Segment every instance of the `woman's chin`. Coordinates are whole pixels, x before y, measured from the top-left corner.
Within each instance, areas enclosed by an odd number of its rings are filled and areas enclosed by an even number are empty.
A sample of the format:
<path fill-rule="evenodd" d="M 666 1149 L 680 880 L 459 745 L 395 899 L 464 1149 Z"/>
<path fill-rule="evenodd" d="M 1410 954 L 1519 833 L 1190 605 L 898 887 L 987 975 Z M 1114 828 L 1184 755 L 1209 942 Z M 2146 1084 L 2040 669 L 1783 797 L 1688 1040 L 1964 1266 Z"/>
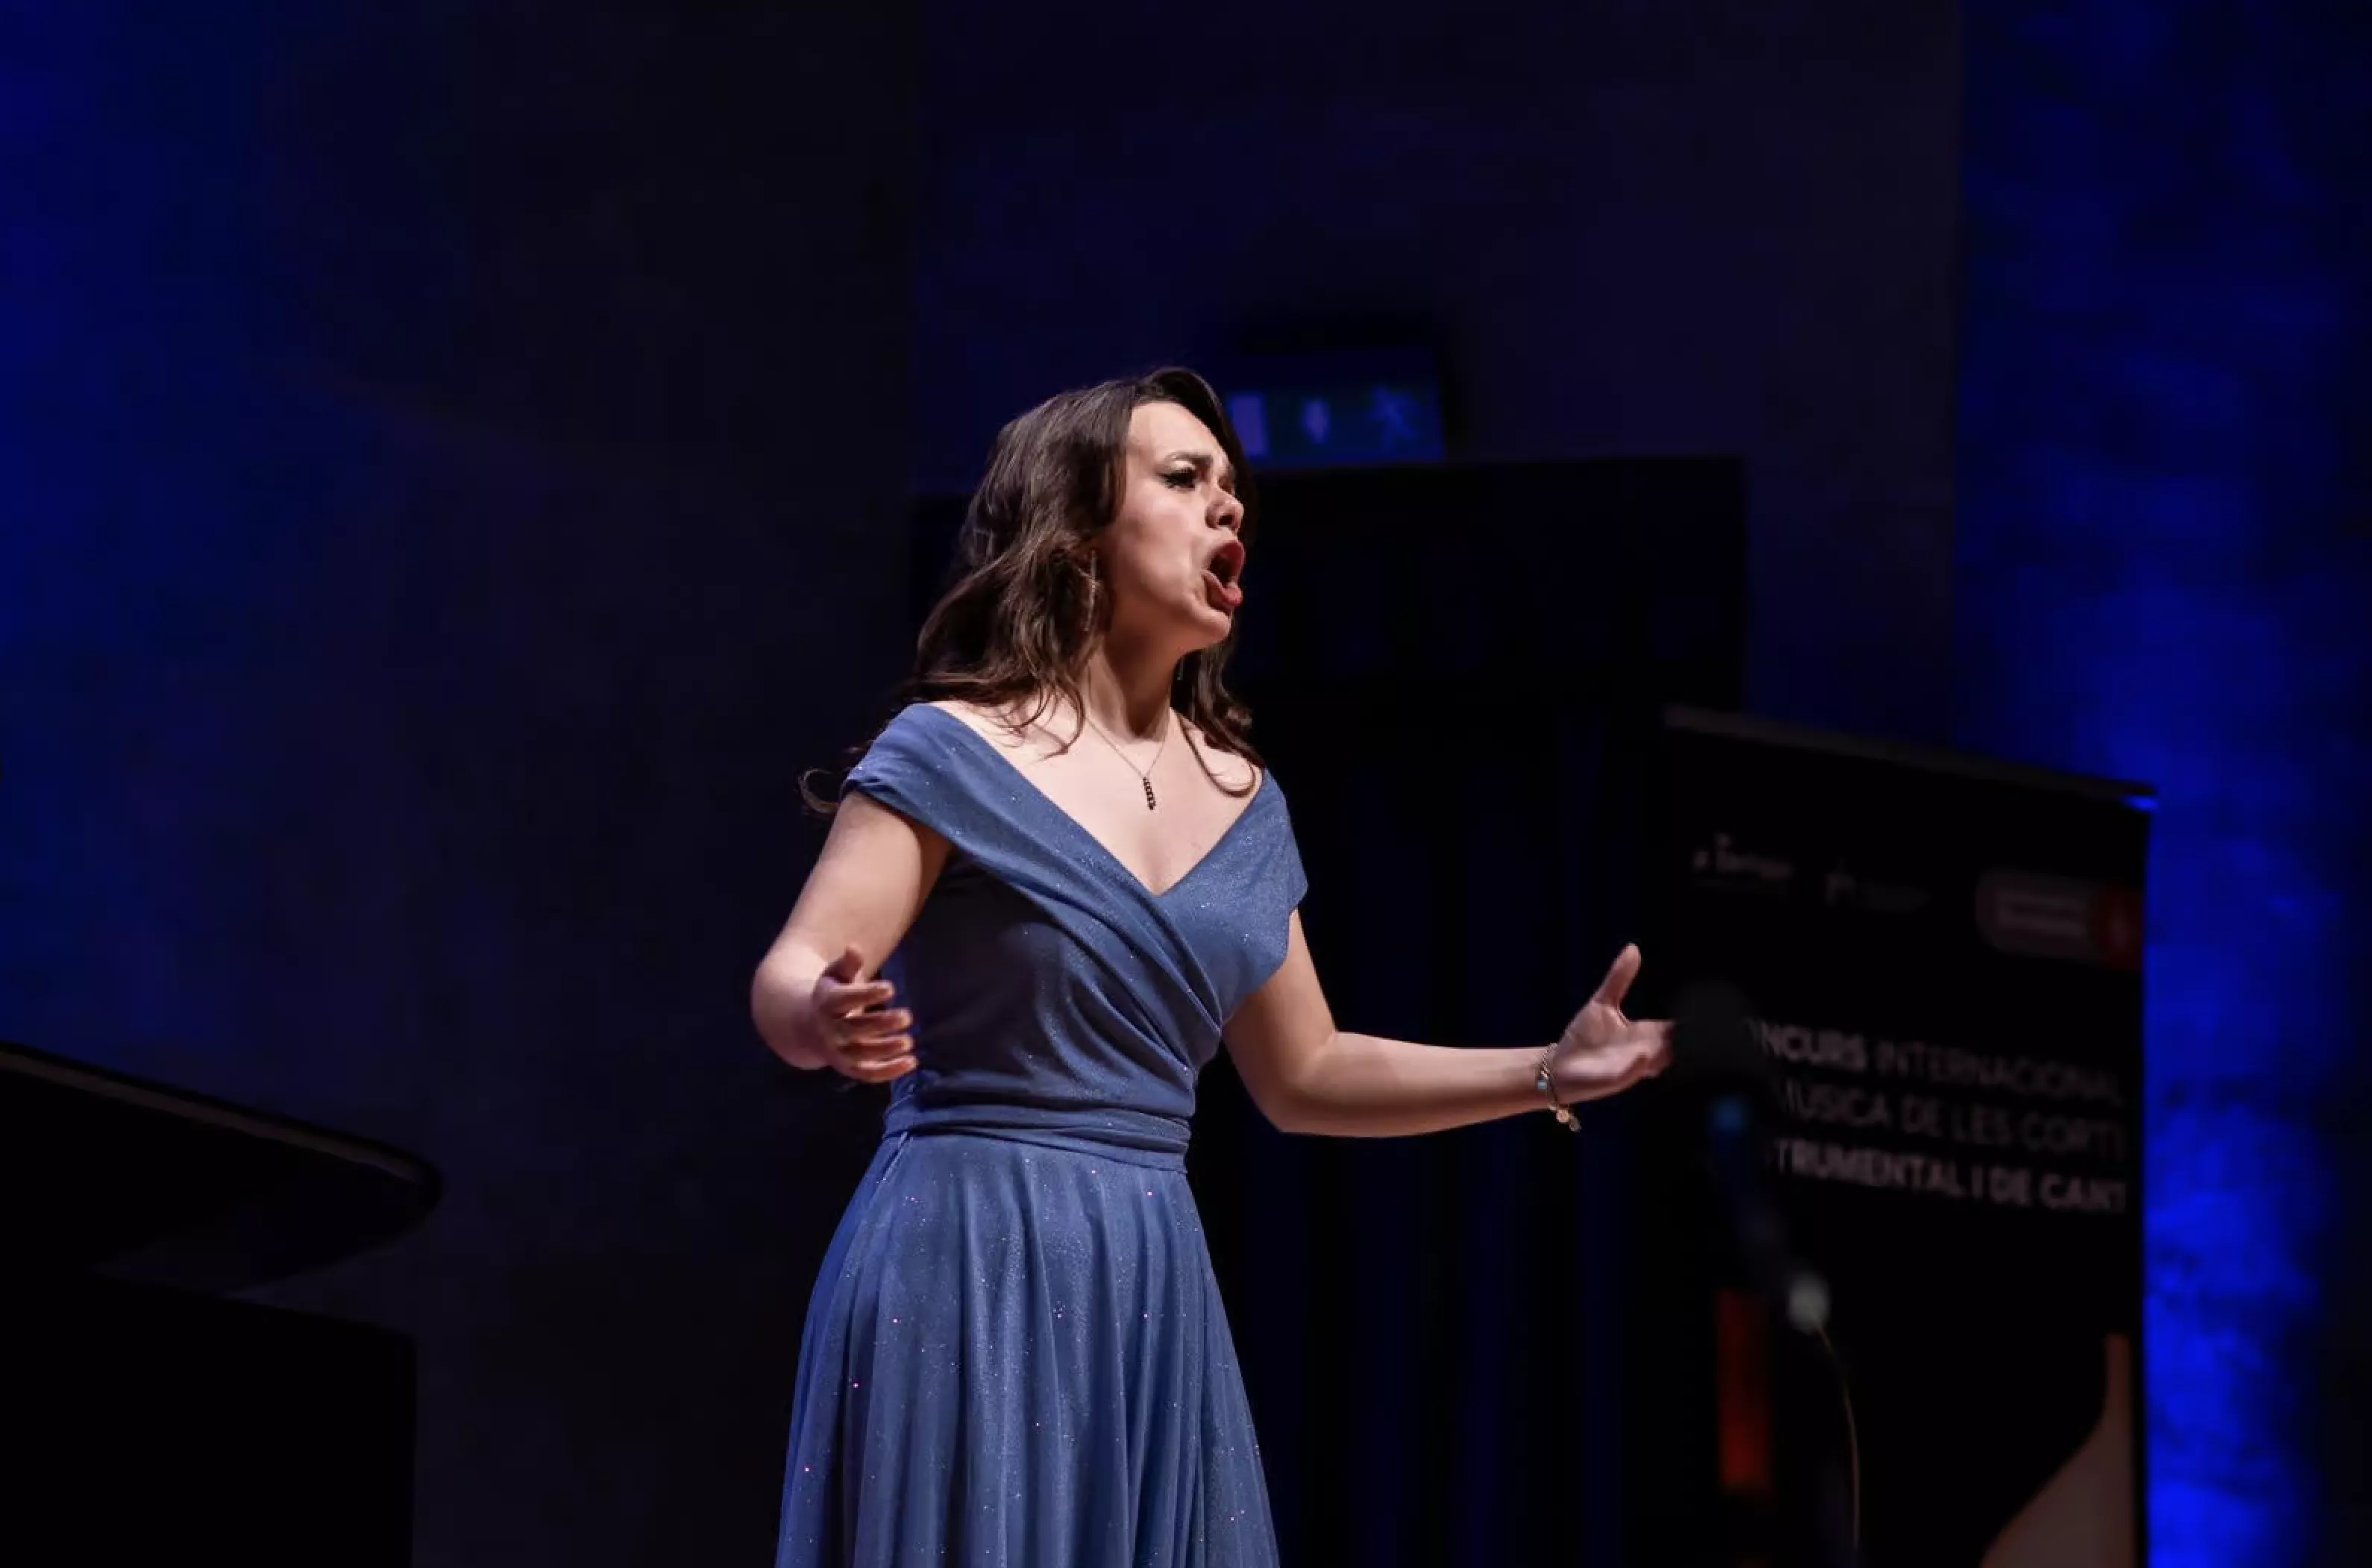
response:
<path fill-rule="evenodd" d="M 1201 637 L 1193 651 L 1214 646 L 1227 640 L 1235 629 L 1235 617 L 1233 613 L 1207 604 L 1199 608 L 1193 622 Z"/>
<path fill-rule="evenodd" d="M 1243 600 L 1239 590 L 1222 588 L 1206 576 L 1206 590 L 1194 605 L 1198 622 L 1215 631 L 1217 639 L 1223 639 L 1233 631 Z"/>
<path fill-rule="evenodd" d="M 1107 633 L 1107 643 L 1134 645 L 1174 660 L 1213 648 L 1226 642 L 1235 629 L 1235 616 L 1215 605 L 1200 600 L 1179 606 L 1157 625 L 1145 619 L 1136 620 L 1133 628 L 1124 624 L 1111 628 Z"/>

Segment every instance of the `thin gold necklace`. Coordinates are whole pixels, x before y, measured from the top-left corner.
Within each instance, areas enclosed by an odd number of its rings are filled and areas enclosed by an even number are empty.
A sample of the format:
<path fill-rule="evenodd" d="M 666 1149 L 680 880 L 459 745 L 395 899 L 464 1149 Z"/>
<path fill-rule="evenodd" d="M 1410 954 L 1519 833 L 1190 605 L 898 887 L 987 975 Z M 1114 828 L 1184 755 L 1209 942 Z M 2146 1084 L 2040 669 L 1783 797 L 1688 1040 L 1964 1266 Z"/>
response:
<path fill-rule="evenodd" d="M 1150 769 L 1157 767 L 1174 726 L 1173 723 L 1166 722 L 1162 737 L 1151 763 L 1145 769 L 1139 769 L 1101 727 L 1086 712 L 1082 703 L 1079 709 L 1083 719 L 1131 771 L 1139 775 L 1148 812 L 1157 807 L 1157 798 L 1150 778 Z M 1166 709 L 1166 717 L 1174 718 L 1174 714 Z"/>

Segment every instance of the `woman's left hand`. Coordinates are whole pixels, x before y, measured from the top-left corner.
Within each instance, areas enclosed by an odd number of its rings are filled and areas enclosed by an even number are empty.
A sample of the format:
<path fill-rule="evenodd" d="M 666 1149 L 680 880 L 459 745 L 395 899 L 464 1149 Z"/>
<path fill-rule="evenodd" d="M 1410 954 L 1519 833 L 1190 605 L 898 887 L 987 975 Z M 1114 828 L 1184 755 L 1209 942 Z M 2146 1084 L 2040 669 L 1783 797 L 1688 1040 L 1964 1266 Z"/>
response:
<path fill-rule="evenodd" d="M 1606 1098 L 1662 1072 L 1670 1062 L 1672 1028 L 1670 1022 L 1631 1019 L 1621 1005 L 1642 964 L 1636 945 L 1629 945 L 1616 958 L 1597 992 L 1570 1022 L 1558 1040 L 1551 1071 L 1558 1098 L 1568 1104 Z"/>

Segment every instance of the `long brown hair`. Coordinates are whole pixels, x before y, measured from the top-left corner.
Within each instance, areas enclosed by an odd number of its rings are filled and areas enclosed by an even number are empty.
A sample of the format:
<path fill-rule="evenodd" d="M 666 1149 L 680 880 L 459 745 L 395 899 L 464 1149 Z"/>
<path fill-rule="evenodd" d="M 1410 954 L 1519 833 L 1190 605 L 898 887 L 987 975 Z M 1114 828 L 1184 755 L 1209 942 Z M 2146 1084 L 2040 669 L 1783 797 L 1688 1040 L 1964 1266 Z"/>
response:
<path fill-rule="evenodd" d="M 894 692 L 890 714 L 914 703 L 957 700 L 1005 717 L 1017 730 L 1036 723 L 1059 695 L 1084 720 L 1077 670 L 1108 621 L 1111 607 L 1084 548 L 1118 515 L 1132 414 L 1145 403 L 1172 402 L 1205 424 L 1222 446 L 1245 508 L 1240 532 L 1249 539 L 1256 513 L 1240 444 L 1217 395 L 1202 376 L 1172 367 L 1059 394 L 1015 419 L 1002 430 L 959 532 L 951 584 L 924 621 L 912 672 Z M 1222 679 L 1236 638 L 1228 637 L 1181 660 L 1175 703 L 1212 748 L 1262 765 L 1248 736 L 1250 714 Z M 802 780 L 801 793 L 809 807 L 829 816 L 836 805 Z"/>

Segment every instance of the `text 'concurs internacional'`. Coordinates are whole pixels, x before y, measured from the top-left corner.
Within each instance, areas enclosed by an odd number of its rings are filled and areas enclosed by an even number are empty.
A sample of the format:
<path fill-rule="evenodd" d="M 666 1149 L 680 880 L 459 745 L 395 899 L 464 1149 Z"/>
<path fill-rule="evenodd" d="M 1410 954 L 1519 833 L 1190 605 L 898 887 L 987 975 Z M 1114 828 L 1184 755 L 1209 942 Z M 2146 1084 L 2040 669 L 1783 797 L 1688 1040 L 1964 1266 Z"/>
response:
<path fill-rule="evenodd" d="M 2114 1070 L 2063 1057 L 1886 1038 L 1866 1032 L 1765 1021 L 1753 1025 L 1762 1051 L 1778 1071 L 1776 1100 L 1791 1129 L 1772 1141 L 1776 1168 L 1792 1177 L 1960 1202 L 2089 1214 L 2122 1214 L 2130 1207 L 2133 1150 L 2126 1086 Z"/>

